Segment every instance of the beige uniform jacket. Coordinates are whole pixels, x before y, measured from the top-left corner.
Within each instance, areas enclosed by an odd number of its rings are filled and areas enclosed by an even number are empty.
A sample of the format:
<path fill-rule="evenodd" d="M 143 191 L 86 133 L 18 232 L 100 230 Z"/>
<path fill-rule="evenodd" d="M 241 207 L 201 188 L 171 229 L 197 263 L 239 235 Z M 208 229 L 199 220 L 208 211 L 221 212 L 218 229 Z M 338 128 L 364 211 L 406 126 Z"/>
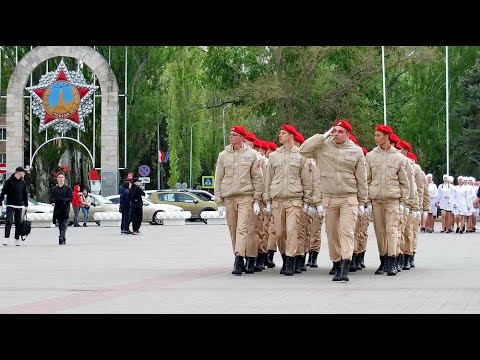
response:
<path fill-rule="evenodd" d="M 378 146 L 366 154 L 366 165 L 368 188 L 368 203 L 372 200 L 380 201 L 399 200 L 400 205 L 404 206 L 409 194 L 409 184 L 405 168 L 405 157 L 397 150 L 393 146 L 388 150 L 383 150 Z"/>
<path fill-rule="evenodd" d="M 326 140 L 321 134 L 316 134 L 305 141 L 300 148 L 300 154 L 308 158 L 314 158 L 319 169 L 321 179 L 320 184 L 323 197 L 343 197 L 356 196 L 358 200 L 359 205 L 365 205 L 367 198 L 367 182 L 364 157 L 362 149 L 349 140 L 342 144 L 337 144 L 331 137 Z"/>
<path fill-rule="evenodd" d="M 320 171 L 314 159 L 308 159 L 309 163 L 310 170 L 312 178 L 313 186 L 312 200 L 312 204 L 316 207 L 322 204 L 322 197 L 321 182 Z"/>
<path fill-rule="evenodd" d="M 415 182 L 417 189 L 417 195 L 418 201 L 417 203 L 418 207 L 417 211 L 422 210 L 423 208 L 424 188 L 426 180 L 425 176 L 421 168 L 418 164 L 414 163 L 413 164 L 413 168 L 414 172 Z"/>
<path fill-rule="evenodd" d="M 312 183 L 306 158 L 299 154 L 298 147 L 294 146 L 291 150 L 287 150 L 282 146 L 269 155 L 266 172 L 265 189 L 263 198 L 266 203 L 272 200 L 301 200 L 307 204 L 311 204 Z"/>
<path fill-rule="evenodd" d="M 404 156 L 405 160 L 405 169 L 409 183 L 410 188 L 409 191 L 409 196 L 406 202 L 407 207 L 412 211 L 419 211 L 418 202 L 418 191 L 415 179 L 415 172 L 413 166 L 413 161 L 407 157 Z"/>
<path fill-rule="evenodd" d="M 264 183 L 261 168 L 257 160 L 257 153 L 244 144 L 238 151 L 233 151 L 232 146 L 228 145 L 219 155 L 216 166 L 214 194 L 216 203 L 221 206 L 225 198 L 241 196 L 252 196 L 256 200 L 260 200 L 264 190 Z"/>
<path fill-rule="evenodd" d="M 427 212 L 430 211 L 430 199 L 428 185 L 426 174 L 422 171 L 424 179 L 424 183 L 423 198 L 423 202 L 422 206 L 423 210 Z"/>

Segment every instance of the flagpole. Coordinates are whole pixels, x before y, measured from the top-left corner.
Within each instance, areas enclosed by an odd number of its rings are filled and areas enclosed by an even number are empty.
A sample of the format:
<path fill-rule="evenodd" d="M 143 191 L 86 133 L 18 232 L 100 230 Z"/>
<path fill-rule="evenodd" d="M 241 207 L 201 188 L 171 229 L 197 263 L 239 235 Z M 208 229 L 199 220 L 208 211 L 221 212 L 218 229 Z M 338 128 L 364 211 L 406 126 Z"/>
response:
<path fill-rule="evenodd" d="M 448 66 L 448 46 L 446 46 L 445 62 L 446 64 L 446 174 L 449 175 L 449 80 L 448 76 L 449 71 Z"/>
<path fill-rule="evenodd" d="M 157 156 L 158 160 L 162 160 L 159 158 L 160 150 L 160 133 L 159 124 L 157 121 Z M 158 161 L 157 168 L 157 189 L 159 190 L 161 189 L 160 184 L 160 173 L 161 163 L 162 162 Z"/>
<path fill-rule="evenodd" d="M 385 61 L 384 46 L 382 46 L 382 69 L 383 87 L 383 93 L 384 111 L 384 125 L 387 125 L 386 103 L 386 90 L 385 71 Z"/>

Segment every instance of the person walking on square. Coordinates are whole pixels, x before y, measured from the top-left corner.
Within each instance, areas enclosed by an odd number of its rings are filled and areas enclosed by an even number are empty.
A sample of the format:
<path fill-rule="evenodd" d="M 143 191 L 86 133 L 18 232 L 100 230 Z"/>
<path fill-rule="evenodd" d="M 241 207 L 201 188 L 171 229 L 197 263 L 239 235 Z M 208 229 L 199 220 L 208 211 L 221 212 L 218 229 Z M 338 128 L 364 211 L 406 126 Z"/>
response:
<path fill-rule="evenodd" d="M 80 187 L 78 184 L 74 185 L 72 206 L 74 211 L 74 227 L 80 227 L 78 220 L 80 210 L 82 205 L 79 193 L 80 191 Z"/>
<path fill-rule="evenodd" d="M 132 235 L 136 235 L 140 234 L 139 230 L 141 226 L 141 224 L 143 217 L 143 196 L 145 196 L 145 193 L 140 185 L 141 181 L 137 178 L 133 178 L 133 184 L 130 190 L 129 195 L 131 210 L 131 216 L 132 228 L 133 230 Z"/>
<path fill-rule="evenodd" d="M 121 191 L 120 200 L 120 212 L 122 213 L 121 228 L 121 233 L 126 234 L 131 234 L 131 231 L 129 230 L 130 218 L 130 214 L 131 210 L 129 196 L 130 191 L 131 183 L 130 181 L 125 181 L 123 187 Z"/>
<path fill-rule="evenodd" d="M 91 204 L 91 199 L 86 188 L 84 188 L 81 197 L 81 202 L 83 217 L 83 227 L 87 227 L 88 220 L 89 216 L 89 212 Z"/>
<path fill-rule="evenodd" d="M 6 195 L 6 214 L 5 235 L 5 239 L 3 245 L 7 246 L 10 235 L 13 222 L 15 218 L 15 245 L 20 247 L 20 224 L 22 220 L 22 215 L 26 213 L 28 208 L 28 196 L 27 185 L 24 179 L 26 170 L 21 166 L 19 166 L 6 182 L 2 189 L 0 197 L 0 206 L 2 205 Z"/>
<path fill-rule="evenodd" d="M 66 233 L 68 226 L 69 219 L 70 205 L 73 199 L 73 195 L 72 188 L 68 185 L 65 184 L 65 175 L 62 171 L 57 174 L 57 184 L 51 191 L 50 198 L 50 202 L 54 207 L 54 212 L 53 217 L 58 221 L 59 235 L 59 245 L 66 245 Z"/>

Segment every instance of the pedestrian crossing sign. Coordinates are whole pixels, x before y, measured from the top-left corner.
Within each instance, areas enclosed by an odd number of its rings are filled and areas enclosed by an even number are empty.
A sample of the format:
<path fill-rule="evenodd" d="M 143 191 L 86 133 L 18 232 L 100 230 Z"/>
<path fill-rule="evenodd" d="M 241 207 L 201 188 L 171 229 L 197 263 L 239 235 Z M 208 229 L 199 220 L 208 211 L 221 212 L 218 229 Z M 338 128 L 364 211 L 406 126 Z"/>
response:
<path fill-rule="evenodd" d="M 202 188 L 205 188 L 209 189 L 214 188 L 214 176 L 202 176 Z"/>

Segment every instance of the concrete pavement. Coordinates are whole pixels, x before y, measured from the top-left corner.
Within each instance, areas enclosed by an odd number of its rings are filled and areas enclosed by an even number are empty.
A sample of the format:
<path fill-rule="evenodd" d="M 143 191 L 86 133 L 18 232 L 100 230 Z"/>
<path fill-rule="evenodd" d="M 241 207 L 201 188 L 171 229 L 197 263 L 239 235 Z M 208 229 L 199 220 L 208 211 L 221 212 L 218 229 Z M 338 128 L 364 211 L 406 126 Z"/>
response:
<path fill-rule="evenodd" d="M 103 313 L 107 314 L 128 313 L 244 313 L 248 314 L 323 313 L 480 313 L 480 233 L 462 234 L 439 234 L 440 223 L 433 234 L 420 233 L 415 268 L 392 277 L 373 275 L 379 263 L 373 224 L 369 225 L 369 236 L 365 258 L 366 269 L 350 274 L 350 283 L 332 282 L 328 272 L 331 268 L 325 234 L 322 228 L 322 245 L 318 261 L 320 267 L 292 277 L 279 275 L 280 255 L 275 256 L 276 268 L 249 275 L 231 276 L 233 258 L 227 226 L 192 223 L 185 226 L 154 226 L 143 223 L 140 236 L 120 235 L 120 229 L 102 227 L 92 224 L 85 228 L 68 227 L 66 246 L 58 246 L 58 229 L 35 228 L 22 246 L 16 248 L 12 237 L 9 246 L 0 246 L 0 313 Z M 0 232 L 2 238 L 4 229 L 2 225 Z"/>

